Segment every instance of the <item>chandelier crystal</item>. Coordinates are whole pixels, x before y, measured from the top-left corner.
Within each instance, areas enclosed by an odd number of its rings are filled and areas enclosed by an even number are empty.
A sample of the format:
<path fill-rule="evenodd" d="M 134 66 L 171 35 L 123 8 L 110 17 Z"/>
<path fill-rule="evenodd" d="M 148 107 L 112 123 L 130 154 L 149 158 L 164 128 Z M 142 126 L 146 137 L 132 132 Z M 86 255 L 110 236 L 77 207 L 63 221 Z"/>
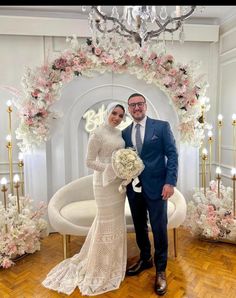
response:
<path fill-rule="evenodd" d="M 112 7 L 112 11 L 109 15 L 102 11 L 102 6 L 91 6 L 89 14 L 89 23 L 92 34 L 92 38 L 94 42 L 101 42 L 105 39 L 109 38 L 114 40 L 117 35 L 121 36 L 128 39 L 133 40 L 141 46 L 146 43 L 152 40 L 158 40 L 162 35 L 163 42 L 165 42 L 165 34 L 166 32 L 171 34 L 173 41 L 173 33 L 179 30 L 179 40 L 182 44 L 184 41 L 184 21 L 194 13 L 196 6 L 175 6 L 174 11 L 170 12 L 167 6 L 124 6 L 122 12 L 115 6 Z M 82 11 L 86 11 L 86 6 L 82 6 Z"/>

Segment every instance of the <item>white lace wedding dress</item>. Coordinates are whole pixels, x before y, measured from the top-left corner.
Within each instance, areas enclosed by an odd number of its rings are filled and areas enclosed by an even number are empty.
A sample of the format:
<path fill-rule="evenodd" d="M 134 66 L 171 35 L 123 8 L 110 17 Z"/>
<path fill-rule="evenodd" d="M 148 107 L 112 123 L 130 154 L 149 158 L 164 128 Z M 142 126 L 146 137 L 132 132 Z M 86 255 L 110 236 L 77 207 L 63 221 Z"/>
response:
<path fill-rule="evenodd" d="M 87 295 L 91 296 L 96 295 L 119 288 L 121 282 L 125 276 L 127 257 L 126 229 L 124 208 L 125 200 L 125 194 L 118 193 L 118 188 L 121 182 L 120 178 L 116 178 L 111 166 L 111 156 L 113 151 L 124 147 L 124 142 L 121 136 L 121 131 L 106 124 L 103 124 L 90 135 L 88 146 L 87 161 L 87 166 L 95 170 L 93 183 L 95 199 L 97 206 L 97 214 L 87 236 L 84 244 L 79 253 L 70 258 L 63 261 L 51 270 L 43 282 L 44 286 L 50 289 L 70 295 L 77 286 L 80 290 L 82 295 Z"/>

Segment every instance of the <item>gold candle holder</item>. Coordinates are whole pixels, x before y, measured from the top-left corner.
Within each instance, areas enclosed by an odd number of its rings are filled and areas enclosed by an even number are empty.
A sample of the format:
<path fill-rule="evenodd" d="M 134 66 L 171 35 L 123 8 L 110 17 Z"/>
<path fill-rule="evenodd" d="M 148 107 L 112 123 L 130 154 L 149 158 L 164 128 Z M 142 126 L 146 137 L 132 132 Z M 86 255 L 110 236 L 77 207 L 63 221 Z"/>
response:
<path fill-rule="evenodd" d="M 23 172 L 23 168 L 24 164 L 23 159 L 23 155 L 21 151 L 18 156 L 19 161 L 18 164 L 20 175 L 21 193 L 23 197 L 24 195 L 24 185 Z"/>
<path fill-rule="evenodd" d="M 20 178 L 19 180 L 19 175 L 15 174 L 17 175 L 14 175 L 14 184 L 15 184 L 14 186 L 16 189 L 17 205 L 18 214 L 20 214 L 20 203 L 19 192 L 20 182 L 19 184 Z"/>
<path fill-rule="evenodd" d="M 4 176 L 1 180 L 1 184 L 2 186 L 1 191 L 3 192 L 4 202 L 4 207 L 6 211 L 7 209 L 7 200 L 6 193 L 8 189 L 6 186 L 7 185 L 7 181 L 5 177 Z M 5 224 L 5 231 L 7 234 L 8 230 L 8 227 L 6 223 Z"/>
<path fill-rule="evenodd" d="M 233 216 L 235 220 L 236 217 L 236 188 L 235 190 L 236 184 L 236 168 L 232 168 L 231 172 L 232 176 L 232 180 L 233 192 Z"/>
<path fill-rule="evenodd" d="M 212 168 L 212 148 L 213 138 L 213 134 L 211 130 L 208 131 L 208 135 L 209 151 L 209 181 L 213 180 L 212 179 L 212 174 L 211 176 Z"/>
<path fill-rule="evenodd" d="M 233 165 L 235 169 L 236 166 L 236 114 L 233 114 L 232 117 L 233 134 Z"/>
<path fill-rule="evenodd" d="M 7 144 L 6 146 L 8 150 L 8 154 L 9 168 L 10 184 L 10 189 L 12 194 L 14 194 L 13 179 L 13 170 L 12 153 L 12 148 L 11 135 L 7 135 L 6 140 L 7 140 Z"/>
<path fill-rule="evenodd" d="M 205 147 L 202 151 L 202 186 L 204 190 L 204 194 L 206 197 L 206 166 L 207 154 L 207 150 Z"/>
<path fill-rule="evenodd" d="M 12 125 L 11 118 L 12 108 L 12 104 L 11 100 L 8 100 L 6 104 L 7 104 L 8 108 L 7 107 L 8 117 L 8 122 L 9 130 L 9 134 L 12 135 Z"/>
<path fill-rule="evenodd" d="M 219 167 L 216 168 L 216 172 L 217 186 L 217 190 L 218 198 L 220 198 L 220 188 L 221 174 L 221 168 Z"/>
<path fill-rule="evenodd" d="M 220 113 L 218 116 L 218 163 L 219 167 L 221 163 L 221 132 L 223 116 Z"/>

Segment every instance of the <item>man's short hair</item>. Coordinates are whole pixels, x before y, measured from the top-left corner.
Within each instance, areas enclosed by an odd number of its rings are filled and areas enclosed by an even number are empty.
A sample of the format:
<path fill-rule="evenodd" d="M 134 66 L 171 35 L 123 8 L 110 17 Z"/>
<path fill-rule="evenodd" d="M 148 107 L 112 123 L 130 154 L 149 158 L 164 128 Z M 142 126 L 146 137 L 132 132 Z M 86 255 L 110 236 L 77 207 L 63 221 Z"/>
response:
<path fill-rule="evenodd" d="M 146 99 L 142 94 L 138 93 L 134 93 L 130 95 L 128 99 L 128 103 L 130 99 L 134 97 L 139 96 L 143 98 L 145 103 L 146 101 Z"/>

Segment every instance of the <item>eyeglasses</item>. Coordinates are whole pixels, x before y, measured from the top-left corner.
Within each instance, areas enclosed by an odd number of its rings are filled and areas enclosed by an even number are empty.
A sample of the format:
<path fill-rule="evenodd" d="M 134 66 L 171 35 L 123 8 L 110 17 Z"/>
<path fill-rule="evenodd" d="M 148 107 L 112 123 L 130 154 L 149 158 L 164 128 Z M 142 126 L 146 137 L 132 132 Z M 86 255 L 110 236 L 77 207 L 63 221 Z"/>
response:
<path fill-rule="evenodd" d="M 136 102 L 138 103 L 133 103 L 127 104 L 130 106 L 128 107 L 135 108 L 136 106 L 140 107 L 143 107 L 145 103 L 146 102 Z"/>

